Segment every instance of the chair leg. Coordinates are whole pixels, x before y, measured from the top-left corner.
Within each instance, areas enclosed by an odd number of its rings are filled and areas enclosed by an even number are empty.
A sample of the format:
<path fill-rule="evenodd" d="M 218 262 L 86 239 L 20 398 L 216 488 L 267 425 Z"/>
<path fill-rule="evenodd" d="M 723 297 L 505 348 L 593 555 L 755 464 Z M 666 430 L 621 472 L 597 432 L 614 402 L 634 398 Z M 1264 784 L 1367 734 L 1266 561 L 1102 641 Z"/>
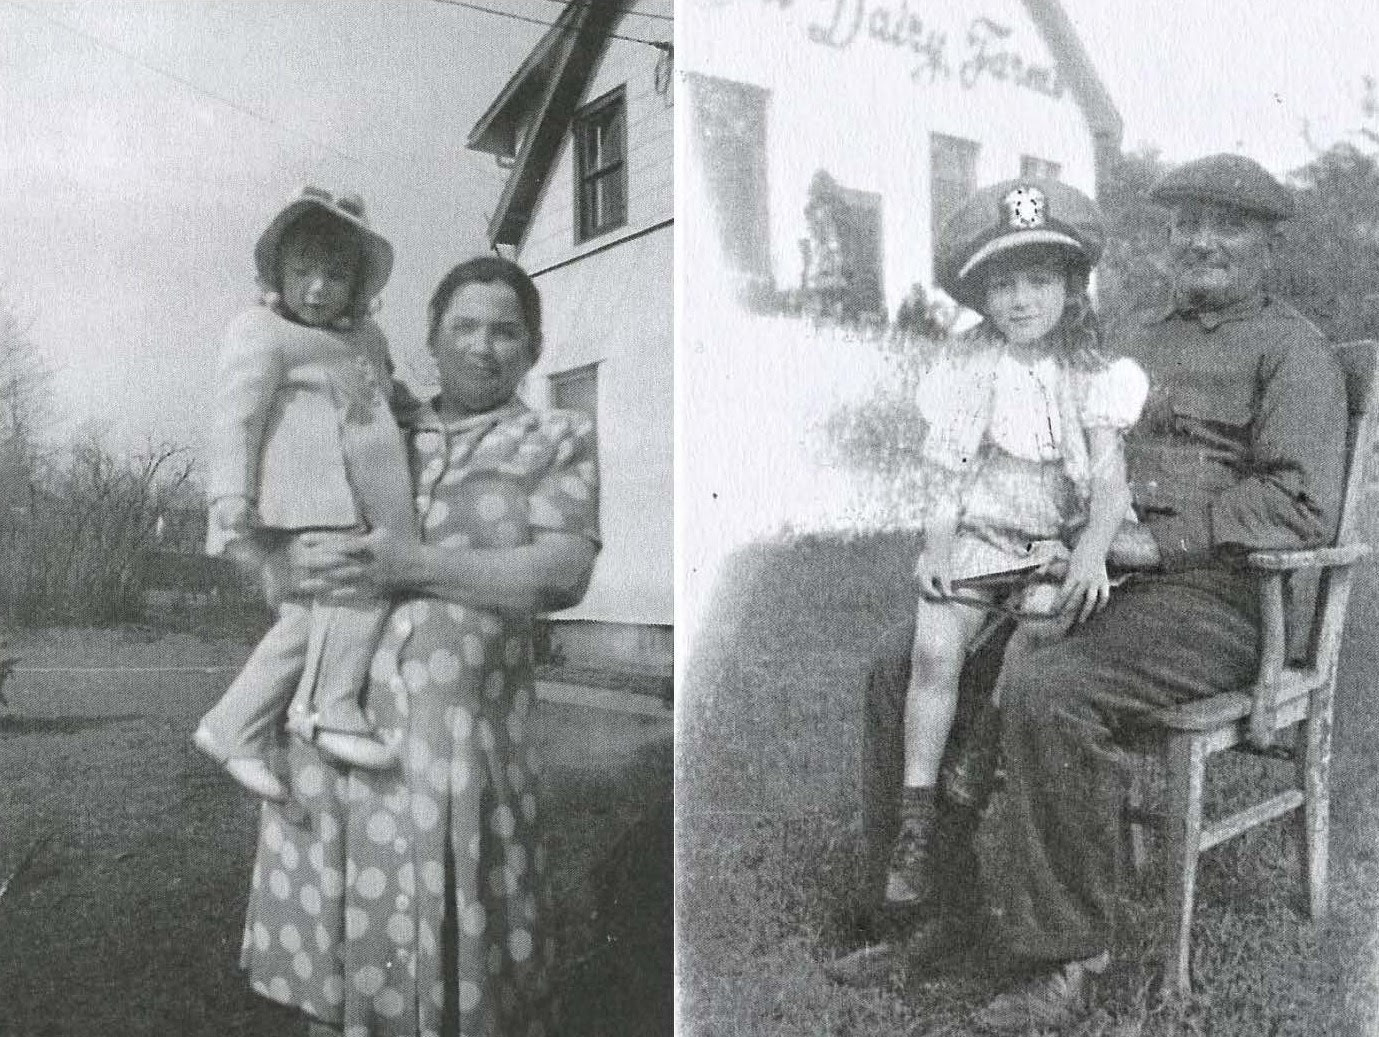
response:
<path fill-rule="evenodd" d="M 1329 788 L 1332 726 L 1331 710 L 1314 703 L 1308 719 L 1303 723 L 1304 751 L 1298 754 L 1299 777 L 1305 798 L 1299 819 L 1302 829 L 1299 840 L 1305 882 L 1307 886 L 1309 915 L 1315 921 L 1321 920 L 1328 910 Z"/>
<path fill-rule="evenodd" d="M 1165 980 L 1174 992 L 1185 995 L 1191 991 L 1190 944 L 1197 866 L 1201 845 L 1206 753 L 1204 744 L 1190 733 L 1172 736 L 1166 746 L 1168 791 L 1168 809 L 1164 832 L 1165 838 L 1166 902 L 1175 930 L 1165 949 Z"/>

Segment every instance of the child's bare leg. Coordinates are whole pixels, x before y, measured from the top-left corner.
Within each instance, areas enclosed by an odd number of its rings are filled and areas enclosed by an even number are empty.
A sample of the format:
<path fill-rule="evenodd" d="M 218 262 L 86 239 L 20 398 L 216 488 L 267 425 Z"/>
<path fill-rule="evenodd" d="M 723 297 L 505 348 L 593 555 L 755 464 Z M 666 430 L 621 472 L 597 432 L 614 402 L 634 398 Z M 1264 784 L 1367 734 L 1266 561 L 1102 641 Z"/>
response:
<path fill-rule="evenodd" d="M 981 610 L 951 603 L 921 599 L 917 607 L 915 640 L 911 656 L 911 675 L 906 698 L 903 785 L 910 788 L 935 786 L 943 753 L 953 724 L 958 698 L 958 688 L 968 646 L 979 631 L 986 616 Z"/>
<path fill-rule="evenodd" d="M 941 759 L 952 727 L 957 704 L 959 681 L 968 646 L 979 630 L 985 615 L 979 610 L 955 604 L 921 599 L 917 606 L 916 634 L 911 657 L 911 676 L 906 702 L 904 742 L 905 753 L 900 832 L 892 854 L 885 899 L 893 905 L 912 905 L 924 899 L 929 890 L 929 858 L 937 812 L 936 787 Z"/>

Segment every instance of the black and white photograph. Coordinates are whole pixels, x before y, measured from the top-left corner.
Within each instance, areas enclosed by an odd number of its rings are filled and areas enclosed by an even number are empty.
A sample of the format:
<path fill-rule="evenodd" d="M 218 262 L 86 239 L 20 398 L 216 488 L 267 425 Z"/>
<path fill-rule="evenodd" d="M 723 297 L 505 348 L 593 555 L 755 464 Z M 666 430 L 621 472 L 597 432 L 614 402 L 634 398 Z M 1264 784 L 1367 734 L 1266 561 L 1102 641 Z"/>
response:
<path fill-rule="evenodd" d="M 671 1034 L 673 1025 L 673 345 L 675 14 L 671 0 L 21 0 L 0 3 L 0 618 L 0 1034 L 279 1037 L 536 1037 Z"/>
<path fill-rule="evenodd" d="M 1376 959 L 1379 603 L 1370 555 L 1379 284 L 1379 90 L 1372 5 L 1188 0 L 687 0 L 679 6 L 680 130 L 677 393 L 677 1016 L 680 1035 L 1367 1035 L 1379 1028 Z"/>

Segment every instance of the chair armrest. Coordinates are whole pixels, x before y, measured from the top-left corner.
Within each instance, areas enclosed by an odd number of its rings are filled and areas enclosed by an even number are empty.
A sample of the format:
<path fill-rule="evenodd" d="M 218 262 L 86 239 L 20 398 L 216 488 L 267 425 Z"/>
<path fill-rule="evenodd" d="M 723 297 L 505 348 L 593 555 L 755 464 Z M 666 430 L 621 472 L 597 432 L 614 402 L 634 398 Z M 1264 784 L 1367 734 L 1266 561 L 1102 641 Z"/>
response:
<path fill-rule="evenodd" d="M 1260 551 L 1250 552 L 1247 556 L 1247 565 L 1251 568 L 1273 572 L 1293 571 L 1303 569 L 1336 567 L 1355 563 L 1370 553 L 1369 545 L 1362 543 L 1352 543 L 1332 547 L 1303 550 Z"/>

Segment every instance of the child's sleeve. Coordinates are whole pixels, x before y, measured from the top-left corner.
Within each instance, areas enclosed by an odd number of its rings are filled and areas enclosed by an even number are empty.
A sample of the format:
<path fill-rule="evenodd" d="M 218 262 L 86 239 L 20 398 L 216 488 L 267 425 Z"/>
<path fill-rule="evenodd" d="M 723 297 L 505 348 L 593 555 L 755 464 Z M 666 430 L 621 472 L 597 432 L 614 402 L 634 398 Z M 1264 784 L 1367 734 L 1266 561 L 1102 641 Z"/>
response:
<path fill-rule="evenodd" d="M 1111 363 L 1107 368 L 1088 377 L 1084 388 L 1081 417 L 1085 428 L 1107 427 L 1124 430 L 1134 425 L 1139 418 L 1148 394 L 1149 385 L 1147 376 L 1138 363 L 1128 358 L 1120 358 Z"/>
<path fill-rule="evenodd" d="M 281 350 L 270 334 L 262 334 L 251 314 L 232 323 L 228 330 L 219 363 L 214 391 L 214 415 L 208 471 L 208 491 L 212 500 L 223 496 L 241 495 L 254 502 L 258 495 L 258 469 L 264 436 L 274 397 L 285 376 L 286 366 Z"/>

